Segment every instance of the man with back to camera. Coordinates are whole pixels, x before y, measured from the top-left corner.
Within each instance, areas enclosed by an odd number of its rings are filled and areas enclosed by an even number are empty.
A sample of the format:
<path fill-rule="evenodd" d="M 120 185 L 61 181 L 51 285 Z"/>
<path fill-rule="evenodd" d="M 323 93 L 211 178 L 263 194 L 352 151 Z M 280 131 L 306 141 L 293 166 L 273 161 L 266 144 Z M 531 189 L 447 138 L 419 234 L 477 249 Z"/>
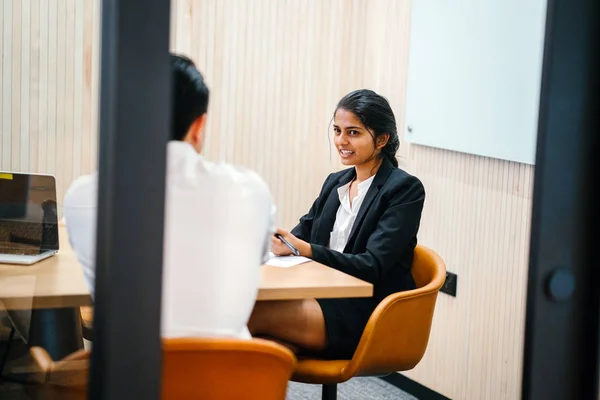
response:
<path fill-rule="evenodd" d="M 266 258 L 274 231 L 273 204 L 270 192 L 264 180 L 254 172 L 223 163 L 210 163 L 199 154 L 203 148 L 209 98 L 209 92 L 202 75 L 191 60 L 183 56 L 171 55 L 173 97 L 171 129 L 167 152 L 161 333 L 163 337 L 214 336 L 251 338 L 246 326 L 255 303 L 260 277 L 260 266 Z M 95 173 L 76 179 L 68 190 L 64 202 L 64 214 L 70 242 L 83 268 L 84 276 L 93 297 L 95 277 L 95 253 L 98 177 Z M 233 242 L 237 250 L 230 251 Z"/>

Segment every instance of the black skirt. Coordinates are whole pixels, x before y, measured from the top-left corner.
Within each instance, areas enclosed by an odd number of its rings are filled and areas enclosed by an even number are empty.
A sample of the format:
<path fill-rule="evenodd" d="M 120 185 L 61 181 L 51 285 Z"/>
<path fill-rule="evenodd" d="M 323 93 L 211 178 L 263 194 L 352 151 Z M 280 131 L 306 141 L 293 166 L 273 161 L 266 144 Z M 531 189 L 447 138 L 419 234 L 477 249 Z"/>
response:
<path fill-rule="evenodd" d="M 339 299 L 317 299 L 323 313 L 326 327 L 327 341 L 327 345 L 325 350 L 321 355 L 326 358 L 333 359 L 351 359 L 359 342 L 366 324 L 376 305 L 372 298 L 341 298 Z"/>

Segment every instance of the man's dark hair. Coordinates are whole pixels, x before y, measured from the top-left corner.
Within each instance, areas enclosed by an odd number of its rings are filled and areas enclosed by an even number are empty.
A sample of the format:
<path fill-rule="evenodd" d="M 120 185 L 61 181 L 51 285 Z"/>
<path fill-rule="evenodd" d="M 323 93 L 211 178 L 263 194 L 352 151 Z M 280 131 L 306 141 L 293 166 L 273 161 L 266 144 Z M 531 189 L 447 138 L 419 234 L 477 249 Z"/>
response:
<path fill-rule="evenodd" d="M 172 96 L 172 122 L 170 140 L 183 140 L 193 122 L 199 117 L 207 112 L 209 97 L 209 90 L 202 75 L 191 60 L 183 55 L 171 55 L 172 81 L 173 92 Z"/>

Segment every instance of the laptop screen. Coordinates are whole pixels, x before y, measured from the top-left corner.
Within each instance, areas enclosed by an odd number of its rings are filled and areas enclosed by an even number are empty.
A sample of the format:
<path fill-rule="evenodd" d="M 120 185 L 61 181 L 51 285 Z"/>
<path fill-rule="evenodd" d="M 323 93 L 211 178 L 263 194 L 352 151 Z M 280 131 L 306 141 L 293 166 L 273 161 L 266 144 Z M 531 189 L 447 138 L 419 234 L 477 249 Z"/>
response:
<path fill-rule="evenodd" d="M 10 173 L 0 173 L 0 253 L 33 255 L 52 250 L 58 250 L 59 243 L 58 234 L 57 202 L 55 178 L 51 176 Z"/>

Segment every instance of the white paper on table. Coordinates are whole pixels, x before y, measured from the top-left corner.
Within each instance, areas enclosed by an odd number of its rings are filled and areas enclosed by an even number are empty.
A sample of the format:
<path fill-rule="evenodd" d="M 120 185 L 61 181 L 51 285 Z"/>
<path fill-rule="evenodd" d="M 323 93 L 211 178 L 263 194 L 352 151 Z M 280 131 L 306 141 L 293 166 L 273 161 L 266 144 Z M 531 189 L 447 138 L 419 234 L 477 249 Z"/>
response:
<path fill-rule="evenodd" d="M 301 256 L 276 256 L 272 253 L 269 253 L 269 260 L 264 264 L 277 267 L 286 268 L 290 267 L 311 261 L 309 258 Z"/>

